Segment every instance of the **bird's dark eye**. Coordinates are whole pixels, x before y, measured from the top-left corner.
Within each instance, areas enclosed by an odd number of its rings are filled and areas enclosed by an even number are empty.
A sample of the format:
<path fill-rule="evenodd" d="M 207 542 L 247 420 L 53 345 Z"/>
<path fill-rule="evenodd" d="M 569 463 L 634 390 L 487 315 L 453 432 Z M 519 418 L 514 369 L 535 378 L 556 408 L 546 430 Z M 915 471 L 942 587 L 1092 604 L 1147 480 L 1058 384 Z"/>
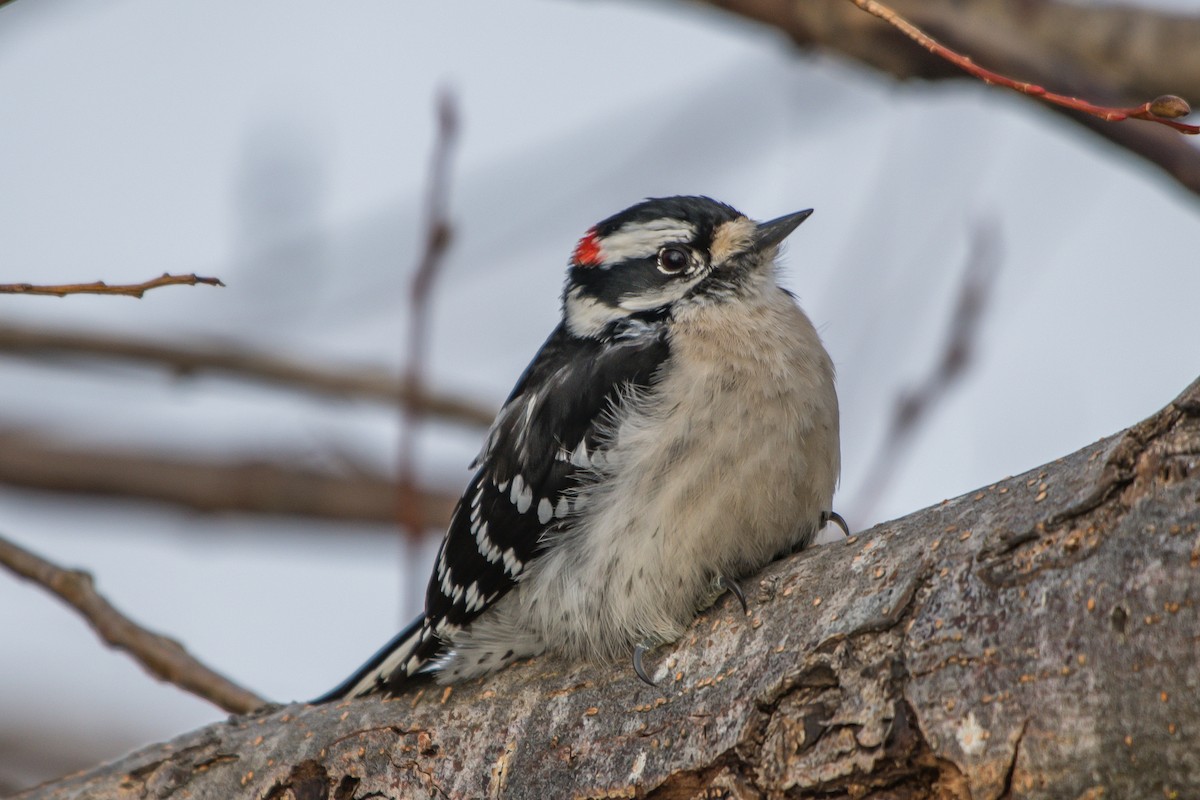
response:
<path fill-rule="evenodd" d="M 690 265 L 690 259 L 686 250 L 678 247 L 666 247 L 659 251 L 658 260 L 658 267 L 664 273 L 673 275 L 685 271 Z"/>

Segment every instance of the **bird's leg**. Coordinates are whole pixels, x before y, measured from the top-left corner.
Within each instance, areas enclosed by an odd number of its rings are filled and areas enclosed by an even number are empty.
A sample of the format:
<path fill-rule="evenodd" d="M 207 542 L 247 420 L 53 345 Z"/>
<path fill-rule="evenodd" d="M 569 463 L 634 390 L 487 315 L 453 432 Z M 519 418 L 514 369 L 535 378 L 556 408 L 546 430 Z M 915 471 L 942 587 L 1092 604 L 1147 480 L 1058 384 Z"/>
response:
<path fill-rule="evenodd" d="M 651 679 L 645 670 L 643 663 L 643 657 L 649 648 L 644 644 L 639 643 L 635 646 L 633 654 L 633 667 L 637 677 L 650 686 L 656 687 L 656 683 Z"/>
<path fill-rule="evenodd" d="M 737 599 L 741 605 L 744 614 L 749 614 L 748 604 L 744 593 L 737 581 L 723 575 L 718 577 L 717 582 L 718 587 L 733 594 Z"/>
<path fill-rule="evenodd" d="M 832 511 L 822 511 L 820 519 L 822 529 L 828 523 L 832 522 L 841 528 L 848 538 L 851 534 L 847 522 L 839 513 Z"/>

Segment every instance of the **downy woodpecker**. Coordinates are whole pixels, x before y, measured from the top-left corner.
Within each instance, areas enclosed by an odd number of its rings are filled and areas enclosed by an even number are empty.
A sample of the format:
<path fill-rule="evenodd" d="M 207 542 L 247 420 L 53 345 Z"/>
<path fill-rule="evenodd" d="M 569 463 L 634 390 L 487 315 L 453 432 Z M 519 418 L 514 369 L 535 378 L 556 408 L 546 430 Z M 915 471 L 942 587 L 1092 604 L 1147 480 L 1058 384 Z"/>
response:
<path fill-rule="evenodd" d="M 475 472 L 453 513 L 429 582 L 424 613 L 345 682 L 315 702 L 400 690 L 415 673 L 431 672 L 447 684 L 498 670 L 514 660 L 548 651 L 568 658 L 608 661 L 633 656 L 636 672 L 648 682 L 641 657 L 646 648 L 677 639 L 697 613 L 726 588 L 746 604 L 737 583 L 781 554 L 804 547 L 832 514 L 831 501 L 839 473 L 839 417 L 833 365 L 812 324 L 776 279 L 778 246 L 812 211 L 804 210 L 761 224 L 708 197 L 649 198 L 597 224 L 578 242 L 570 259 L 562 299 L 562 319 L 533 359 L 499 412 L 474 463 Z"/>

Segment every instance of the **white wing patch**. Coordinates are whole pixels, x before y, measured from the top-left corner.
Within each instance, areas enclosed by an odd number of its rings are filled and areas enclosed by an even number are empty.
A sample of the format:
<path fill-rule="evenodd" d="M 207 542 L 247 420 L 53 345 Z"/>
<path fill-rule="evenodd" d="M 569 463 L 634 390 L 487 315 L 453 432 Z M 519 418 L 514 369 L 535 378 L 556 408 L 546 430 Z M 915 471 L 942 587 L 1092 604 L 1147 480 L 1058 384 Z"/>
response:
<path fill-rule="evenodd" d="M 516 508 L 519 513 L 524 514 L 529 510 L 532 504 L 533 495 L 532 488 L 525 483 L 522 475 L 518 474 L 512 479 L 512 486 L 510 494 L 510 500 Z"/>
<path fill-rule="evenodd" d="M 474 531 L 478 550 L 489 562 L 494 564 L 501 560 L 501 551 L 497 548 L 488 535 L 488 525 L 487 521 L 483 521 Z"/>
<path fill-rule="evenodd" d="M 510 548 L 503 552 L 503 559 L 506 571 L 510 576 L 515 577 L 522 571 L 524 565 L 516 555 L 514 549 Z"/>

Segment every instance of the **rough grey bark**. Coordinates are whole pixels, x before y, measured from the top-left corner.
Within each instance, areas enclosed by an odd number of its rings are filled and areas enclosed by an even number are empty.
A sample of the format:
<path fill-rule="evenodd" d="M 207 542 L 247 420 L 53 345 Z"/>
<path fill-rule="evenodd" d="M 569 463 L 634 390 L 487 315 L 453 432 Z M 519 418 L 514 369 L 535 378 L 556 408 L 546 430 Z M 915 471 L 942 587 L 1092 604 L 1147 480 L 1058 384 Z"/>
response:
<path fill-rule="evenodd" d="M 685 639 L 652 658 L 661 690 L 640 684 L 628 666 L 568 665 L 543 657 L 449 691 L 434 686 L 389 702 L 370 699 L 317 708 L 297 704 L 206 728 L 20 795 L 32 798 L 477 798 L 641 797 L 1066 798 L 1191 797 L 1200 795 L 1200 667 L 1195 656 L 1200 635 L 1200 384 L 1198 380 L 1165 410 L 1139 425 L 1044 467 L 774 564 L 748 585 L 749 617 L 728 597 L 701 616 Z"/>

